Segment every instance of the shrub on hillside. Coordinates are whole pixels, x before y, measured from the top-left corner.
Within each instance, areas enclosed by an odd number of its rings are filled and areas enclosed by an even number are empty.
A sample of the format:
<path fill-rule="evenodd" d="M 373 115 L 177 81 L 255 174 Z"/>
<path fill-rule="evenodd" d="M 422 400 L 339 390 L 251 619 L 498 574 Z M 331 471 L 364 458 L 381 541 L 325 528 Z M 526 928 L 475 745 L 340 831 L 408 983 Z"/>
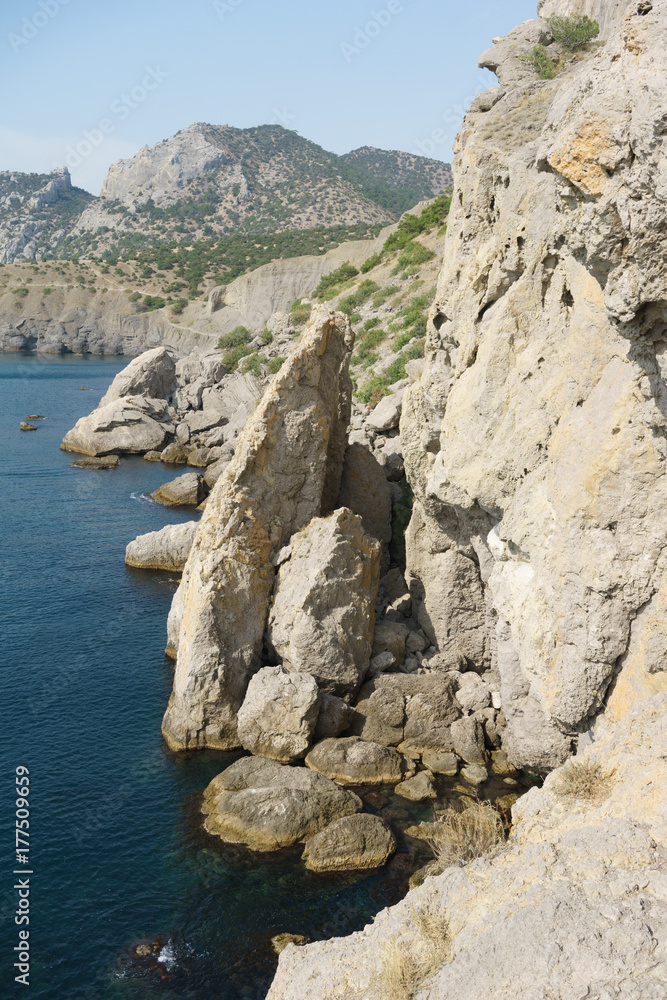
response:
<path fill-rule="evenodd" d="M 586 44 L 598 35 L 600 30 L 599 23 L 584 15 L 563 16 L 553 15 L 547 19 L 553 35 L 555 42 L 567 51 L 574 51 L 584 48 Z"/>
<path fill-rule="evenodd" d="M 309 303 L 304 305 L 300 297 L 292 305 L 290 314 L 294 322 L 298 326 L 305 325 L 309 320 L 312 310 L 312 305 Z"/>
<path fill-rule="evenodd" d="M 543 79 L 552 79 L 555 75 L 556 63 L 545 47 L 540 44 L 533 48 L 531 56 L 534 68 L 538 75 Z"/>
<path fill-rule="evenodd" d="M 336 269 L 327 275 L 323 276 L 314 293 L 315 297 L 319 298 L 323 298 L 326 292 L 331 289 L 349 279 L 357 276 L 359 272 L 357 268 L 349 262 L 345 262 Z"/>
<path fill-rule="evenodd" d="M 380 254 L 376 253 L 372 255 L 362 264 L 360 269 L 362 273 L 366 273 L 374 268 L 381 262 L 382 258 Z"/>
<path fill-rule="evenodd" d="M 218 347 L 222 350 L 234 348 L 247 344 L 252 340 L 252 335 L 250 331 L 243 326 L 237 326 L 229 333 L 220 337 L 218 341 Z"/>

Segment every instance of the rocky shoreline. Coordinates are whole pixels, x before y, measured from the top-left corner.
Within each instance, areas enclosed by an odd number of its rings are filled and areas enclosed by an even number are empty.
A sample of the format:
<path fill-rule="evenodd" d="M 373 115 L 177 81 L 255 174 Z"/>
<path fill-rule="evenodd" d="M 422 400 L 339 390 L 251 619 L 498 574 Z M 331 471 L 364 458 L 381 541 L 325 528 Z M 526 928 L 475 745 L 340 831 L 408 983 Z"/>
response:
<path fill-rule="evenodd" d="M 566 61 L 551 79 L 538 78 L 530 53 L 554 44 L 550 23 L 543 18 L 520 25 L 480 59 L 498 75 L 499 86 L 475 99 L 459 138 L 444 264 L 428 324 L 425 352 L 370 410 L 355 401 L 349 368 L 355 335 L 345 314 L 318 306 L 273 378 L 230 375 L 214 352 L 174 360 L 164 348 L 144 354 L 118 376 L 98 408 L 67 435 L 62 447 L 95 456 L 124 451 L 201 468 L 208 494 L 199 523 L 142 537 L 128 545 L 128 564 L 183 570 L 169 618 L 167 651 L 177 662 L 162 732 L 171 751 L 243 749 L 248 753 L 215 777 L 203 794 L 203 822 L 211 836 L 261 852 L 303 844 L 303 862 L 315 871 L 361 870 L 388 862 L 397 842 L 390 822 L 366 808 L 356 788 L 389 787 L 408 804 L 454 797 L 474 803 L 500 782 L 508 792 L 491 796 L 513 814 L 509 843 L 466 863 L 429 866 L 406 899 L 348 938 L 284 948 L 269 1000 L 494 998 L 660 1000 L 667 992 L 664 768 L 667 710 L 665 598 L 667 555 L 665 372 L 667 277 L 663 244 L 664 91 L 650 83 L 666 68 L 667 4 L 590 1 L 579 5 L 601 22 L 601 43 Z M 396 531 L 410 498 L 404 475 L 415 498 L 403 547 Z M 540 15 L 570 13 L 563 0 L 542 0 Z M 548 777 L 520 798 L 522 771 Z"/>

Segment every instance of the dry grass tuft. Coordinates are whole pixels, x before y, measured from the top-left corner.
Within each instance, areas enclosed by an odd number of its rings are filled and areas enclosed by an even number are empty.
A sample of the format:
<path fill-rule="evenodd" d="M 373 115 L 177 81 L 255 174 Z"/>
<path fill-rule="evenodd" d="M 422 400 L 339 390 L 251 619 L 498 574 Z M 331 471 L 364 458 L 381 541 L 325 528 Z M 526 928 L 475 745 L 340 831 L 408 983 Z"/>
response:
<path fill-rule="evenodd" d="M 450 938 L 448 925 L 442 918 L 429 912 L 412 908 L 411 915 L 413 924 L 418 936 L 409 942 L 403 941 L 391 943 L 386 950 L 385 959 L 376 984 L 379 996 L 384 1000 L 411 1000 L 420 988 L 440 967 L 449 958 L 449 944 Z"/>
<path fill-rule="evenodd" d="M 435 826 L 437 830 L 429 842 L 436 858 L 445 866 L 470 861 L 493 853 L 505 839 L 504 829 L 500 815 L 490 803 L 478 802 L 468 806 L 462 813 L 451 809 L 436 815 Z"/>
<path fill-rule="evenodd" d="M 556 793 L 564 797 L 583 799 L 589 801 L 604 798 L 609 794 L 612 774 L 604 770 L 600 763 L 589 756 L 581 758 L 572 758 L 561 768 L 553 787 Z"/>

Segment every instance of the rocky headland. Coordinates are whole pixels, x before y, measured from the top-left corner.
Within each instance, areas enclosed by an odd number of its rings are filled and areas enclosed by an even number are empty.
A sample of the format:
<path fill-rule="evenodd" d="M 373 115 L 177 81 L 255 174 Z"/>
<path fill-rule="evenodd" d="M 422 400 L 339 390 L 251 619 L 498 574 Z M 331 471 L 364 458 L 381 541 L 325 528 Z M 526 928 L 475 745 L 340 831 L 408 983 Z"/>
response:
<path fill-rule="evenodd" d="M 664 351 L 667 344 L 664 159 L 667 0 L 542 0 L 537 17 L 497 40 L 479 63 L 495 71 L 500 85 L 475 98 L 457 141 L 454 190 L 437 287 L 423 332 L 416 305 L 399 334 L 382 294 L 397 272 L 412 280 L 428 263 L 416 243 L 401 263 L 382 242 L 362 271 L 338 266 L 281 320 L 252 372 L 210 345 L 183 358 L 161 346 L 144 354 L 119 374 L 96 410 L 70 430 L 62 447 L 93 457 L 127 452 L 194 469 L 158 492 L 195 501 L 208 490 L 201 520 L 141 537 L 127 546 L 128 565 L 183 571 L 169 617 L 167 652 L 177 663 L 162 730 L 170 750 L 245 750 L 203 793 L 203 823 L 211 836 L 261 852 L 303 844 L 303 864 L 319 873 L 385 865 L 396 848 L 396 832 L 372 807 L 372 789 L 389 788 L 407 802 L 459 802 L 452 822 L 491 798 L 512 824 L 506 845 L 494 809 L 488 853 L 453 864 L 446 851 L 415 880 L 407 898 L 353 936 L 283 949 L 269 1000 L 430 1000 L 514 997 L 518 1000 L 661 1000 L 666 995 L 667 677 L 665 608 L 667 541 Z M 573 54 L 560 50 L 551 16 L 584 15 L 597 19 L 600 35 Z M 436 841 L 442 817 L 399 834 Z M 535 52 L 548 54 L 554 73 L 538 73 Z"/>

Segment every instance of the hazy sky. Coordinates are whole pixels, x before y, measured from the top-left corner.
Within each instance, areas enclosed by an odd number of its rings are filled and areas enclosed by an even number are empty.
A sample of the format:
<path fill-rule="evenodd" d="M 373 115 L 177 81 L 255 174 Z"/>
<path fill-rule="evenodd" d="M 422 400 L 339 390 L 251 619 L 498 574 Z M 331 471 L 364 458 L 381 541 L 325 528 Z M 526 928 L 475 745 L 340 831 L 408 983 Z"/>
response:
<path fill-rule="evenodd" d="M 490 72 L 477 69 L 477 56 L 491 45 L 492 37 L 535 15 L 536 0 L 367 0 L 82 0 L 5 0 L 0 6 L 0 81 L 3 97 L 0 119 L 0 169 L 46 172 L 67 161 L 75 183 L 97 194 L 108 166 L 196 121 L 244 127 L 276 121 L 339 154 L 364 144 L 421 153 L 448 161 L 463 109 L 477 92 L 497 82 Z"/>

